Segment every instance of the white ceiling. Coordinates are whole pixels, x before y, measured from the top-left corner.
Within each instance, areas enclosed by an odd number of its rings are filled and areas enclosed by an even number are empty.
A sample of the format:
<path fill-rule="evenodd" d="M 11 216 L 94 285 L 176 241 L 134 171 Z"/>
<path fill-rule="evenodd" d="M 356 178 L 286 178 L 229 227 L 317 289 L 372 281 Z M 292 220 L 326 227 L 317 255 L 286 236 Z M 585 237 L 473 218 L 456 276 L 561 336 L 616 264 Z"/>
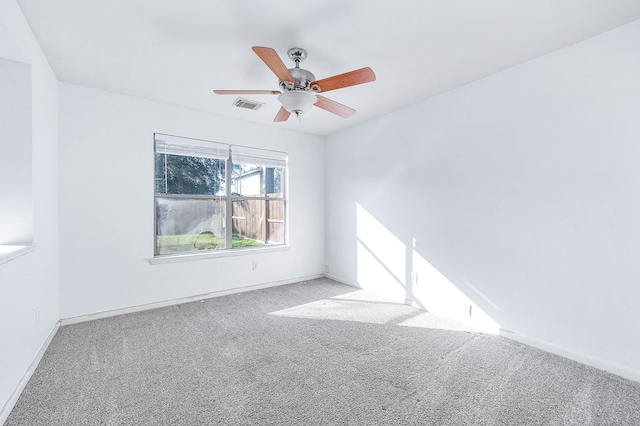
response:
<path fill-rule="evenodd" d="M 420 1 L 312 0 L 295 2 L 279 0 L 123 0 L 96 1 L 77 0 L 18 0 L 55 73 L 60 80 L 318 135 L 327 135 L 508 68 L 640 18 L 640 0 L 424 0 Z M 292 116 L 287 123 L 272 123 L 280 105 L 275 95 L 251 95 L 246 97 L 267 104 L 257 112 L 231 106 L 236 97 L 212 94 L 212 89 L 257 89 L 278 90 L 277 79 L 250 48 L 255 45 L 275 48 L 287 66 L 294 66 L 285 53 L 293 46 L 308 50 L 308 58 L 300 65 L 320 79 L 369 65 L 378 76 L 375 82 L 329 92 L 326 97 L 355 108 L 357 114 L 344 119 L 317 108 L 303 116 L 301 124 Z"/>

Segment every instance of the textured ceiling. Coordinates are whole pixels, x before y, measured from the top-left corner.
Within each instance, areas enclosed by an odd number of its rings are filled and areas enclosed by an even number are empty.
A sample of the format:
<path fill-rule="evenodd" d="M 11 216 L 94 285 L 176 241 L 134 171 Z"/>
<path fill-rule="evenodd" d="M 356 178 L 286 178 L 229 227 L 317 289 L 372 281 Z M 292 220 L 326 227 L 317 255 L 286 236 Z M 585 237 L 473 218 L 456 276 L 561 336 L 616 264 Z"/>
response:
<path fill-rule="evenodd" d="M 17 0 L 59 80 L 319 135 L 327 135 L 508 68 L 640 18 L 640 2 L 636 0 L 500 0 L 418 1 L 400 0 L 391 2 L 312 0 L 300 2 L 233 0 L 114 0 L 98 2 L 83 0 Z M 319 79 L 368 66 L 378 75 L 375 82 L 329 92 L 327 97 L 356 109 L 356 115 L 344 119 L 317 108 L 303 116 L 301 124 L 292 116 L 286 123 L 272 123 L 280 105 L 275 95 L 250 95 L 245 97 L 267 104 L 257 112 L 232 106 L 236 96 L 213 95 L 212 89 L 257 89 L 278 90 L 277 79 L 251 49 L 255 45 L 275 48 L 287 66 L 293 66 L 285 52 L 293 46 L 308 50 L 308 57 L 301 65 Z"/>

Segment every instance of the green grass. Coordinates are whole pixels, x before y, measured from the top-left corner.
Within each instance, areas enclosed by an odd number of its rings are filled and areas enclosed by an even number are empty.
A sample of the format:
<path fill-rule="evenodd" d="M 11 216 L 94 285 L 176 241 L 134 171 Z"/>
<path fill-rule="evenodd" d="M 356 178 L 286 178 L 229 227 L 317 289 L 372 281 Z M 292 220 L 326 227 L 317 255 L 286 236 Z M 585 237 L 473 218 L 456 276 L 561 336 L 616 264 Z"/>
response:
<path fill-rule="evenodd" d="M 224 248 L 224 238 L 217 237 L 212 233 L 205 232 L 200 234 L 165 235 L 157 236 L 157 254 L 166 254 L 194 252 L 219 248 Z M 232 248 L 241 247 L 264 246 L 262 242 L 238 236 L 232 236 Z"/>
<path fill-rule="evenodd" d="M 262 242 L 250 239 L 237 236 L 233 236 L 232 239 L 232 247 L 242 247 L 259 246 L 263 246 L 264 244 Z"/>

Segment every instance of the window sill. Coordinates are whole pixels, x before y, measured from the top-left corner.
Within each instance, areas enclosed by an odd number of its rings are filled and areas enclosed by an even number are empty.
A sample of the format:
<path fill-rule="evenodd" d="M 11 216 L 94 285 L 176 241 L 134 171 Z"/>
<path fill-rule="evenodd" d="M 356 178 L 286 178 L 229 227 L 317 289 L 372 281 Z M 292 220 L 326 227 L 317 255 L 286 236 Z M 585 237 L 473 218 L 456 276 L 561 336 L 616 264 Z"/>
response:
<path fill-rule="evenodd" d="M 2 264 L 34 251 L 36 247 L 35 243 L 25 245 L 0 245 L 0 264 Z"/>
<path fill-rule="evenodd" d="M 180 262 L 185 262 L 199 260 L 246 255 L 256 255 L 270 253 L 287 251 L 290 250 L 290 246 L 280 245 L 279 246 L 269 247 L 263 247 L 255 249 L 250 249 L 248 248 L 231 250 L 209 251 L 202 253 L 174 254 L 172 255 L 161 255 L 148 259 L 149 263 L 153 265 Z"/>

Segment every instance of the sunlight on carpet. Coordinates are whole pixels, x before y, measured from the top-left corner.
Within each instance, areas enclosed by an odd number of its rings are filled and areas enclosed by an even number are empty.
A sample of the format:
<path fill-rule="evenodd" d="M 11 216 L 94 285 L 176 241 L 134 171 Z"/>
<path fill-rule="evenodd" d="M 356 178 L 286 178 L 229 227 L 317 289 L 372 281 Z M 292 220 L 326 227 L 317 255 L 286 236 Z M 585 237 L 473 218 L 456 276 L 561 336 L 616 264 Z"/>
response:
<path fill-rule="evenodd" d="M 470 325 L 451 320 L 404 304 L 396 303 L 364 291 L 359 290 L 353 292 L 329 298 L 319 300 L 270 313 L 270 315 L 298 318 L 345 321 L 351 321 L 375 324 L 394 324 L 403 326 L 458 331 L 480 332 L 480 330 Z"/>

